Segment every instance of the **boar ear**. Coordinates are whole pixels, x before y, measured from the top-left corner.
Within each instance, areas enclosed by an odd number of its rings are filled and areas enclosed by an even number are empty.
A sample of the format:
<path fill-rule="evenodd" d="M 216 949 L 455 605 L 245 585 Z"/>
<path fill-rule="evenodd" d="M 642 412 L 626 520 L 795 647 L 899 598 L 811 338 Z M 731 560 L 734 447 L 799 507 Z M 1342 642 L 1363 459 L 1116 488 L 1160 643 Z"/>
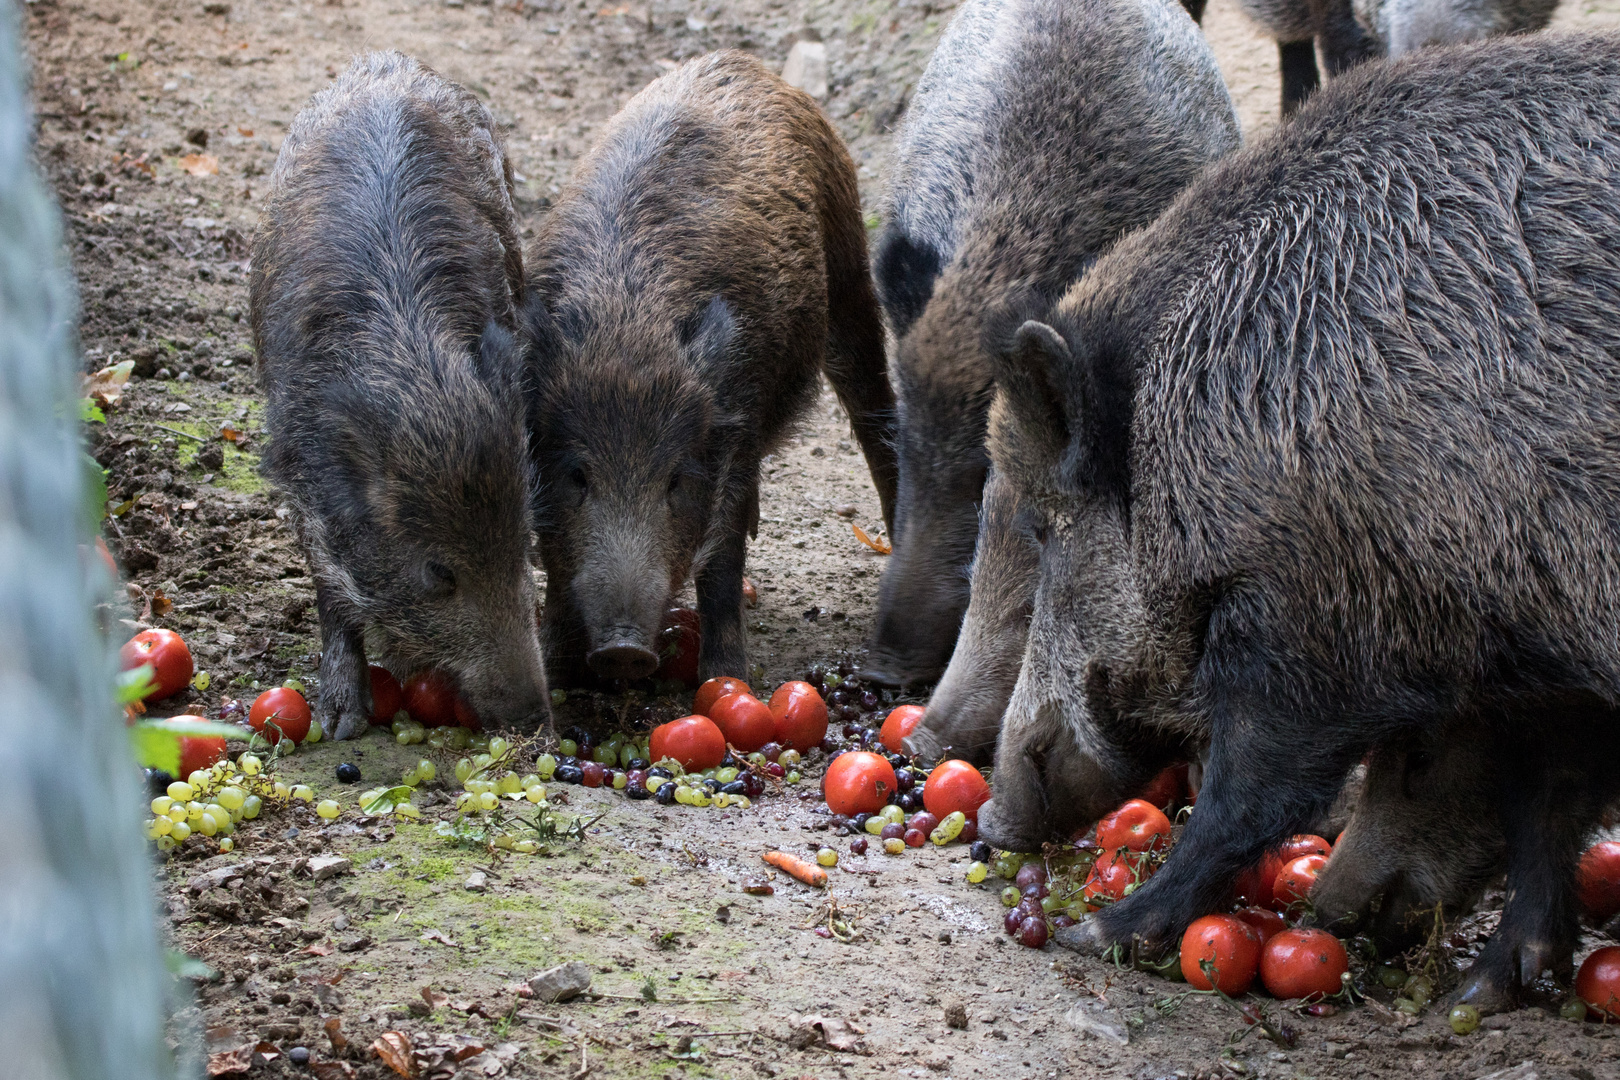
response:
<path fill-rule="evenodd" d="M 705 365 L 717 362 L 724 358 L 735 335 L 737 324 L 730 306 L 721 296 L 716 295 L 701 312 L 682 327 L 681 342 L 684 350 Z"/>
<path fill-rule="evenodd" d="M 1066 341 L 1047 323 L 1028 319 L 1020 325 L 1005 348 L 994 354 L 994 366 L 997 385 L 1018 422 L 1029 433 L 1056 447 L 1066 445 L 1069 437 L 1068 426 L 1060 398 L 1054 388 L 1059 375 L 1058 368 L 1070 361 L 1071 355 Z"/>

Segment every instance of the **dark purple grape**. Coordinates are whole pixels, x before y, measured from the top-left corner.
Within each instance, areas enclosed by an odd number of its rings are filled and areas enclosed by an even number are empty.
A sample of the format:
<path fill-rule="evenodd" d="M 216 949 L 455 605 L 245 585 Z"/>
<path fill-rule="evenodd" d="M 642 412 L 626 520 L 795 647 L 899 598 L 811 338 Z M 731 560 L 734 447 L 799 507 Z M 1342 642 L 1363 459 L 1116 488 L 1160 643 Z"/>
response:
<path fill-rule="evenodd" d="M 1046 919 L 1042 916 L 1026 918 L 1018 928 L 1016 936 L 1019 943 L 1027 947 L 1037 949 L 1041 948 L 1047 943 L 1049 936 L 1049 930 Z"/>
<path fill-rule="evenodd" d="M 569 784 L 581 784 L 585 775 L 581 766 L 571 764 L 565 765 L 560 764 L 553 775 L 558 782 Z"/>
<path fill-rule="evenodd" d="M 663 779 L 673 779 L 673 774 L 669 769 L 661 766 L 653 766 L 646 770 L 648 777 L 657 777 Z"/>
<path fill-rule="evenodd" d="M 904 827 L 899 824 L 890 823 L 884 826 L 880 834 L 880 839 L 886 840 L 903 838 L 905 831 Z"/>
<path fill-rule="evenodd" d="M 1044 881 L 1035 881 L 1021 887 L 1019 892 L 1026 898 L 1041 899 L 1049 896 L 1049 889 Z"/>
<path fill-rule="evenodd" d="M 846 704 L 838 708 L 838 712 L 839 718 L 847 723 L 858 723 L 862 721 L 863 713 L 855 706 Z"/>
<path fill-rule="evenodd" d="M 912 790 L 916 783 L 916 777 L 909 768 L 901 768 L 896 770 L 897 791 L 906 792 Z"/>
<path fill-rule="evenodd" d="M 173 783 L 175 778 L 170 774 L 163 770 L 148 767 L 144 772 L 147 787 L 150 793 L 155 796 L 163 795 L 169 785 Z"/>
<path fill-rule="evenodd" d="M 847 827 L 851 824 L 851 819 L 845 815 L 837 814 L 830 814 L 828 820 L 829 826 L 834 828 Z"/>
<path fill-rule="evenodd" d="M 839 751 L 841 743 L 831 732 L 822 741 L 820 745 L 823 752 L 832 755 Z"/>
<path fill-rule="evenodd" d="M 993 860 L 994 855 L 993 850 L 987 842 L 980 840 L 973 842 L 970 848 L 970 856 L 972 860 L 988 864 Z"/>
<path fill-rule="evenodd" d="M 869 712 L 876 710 L 880 702 L 879 695 L 874 691 L 869 689 L 862 691 L 858 704 L 862 710 Z"/>
<path fill-rule="evenodd" d="M 872 815 L 868 813 L 861 813 L 854 816 L 851 820 L 851 824 L 858 830 L 864 831 L 867 822 Z"/>
<path fill-rule="evenodd" d="M 632 770 L 639 770 L 644 773 L 648 770 L 650 763 L 644 759 L 638 758 L 633 758 L 627 767 Z"/>
<path fill-rule="evenodd" d="M 862 835 L 854 838 L 850 843 L 849 848 L 852 854 L 859 855 L 864 855 L 868 849 L 869 844 L 866 836 Z"/>
<path fill-rule="evenodd" d="M 361 770 L 353 763 L 345 762 L 338 765 L 336 769 L 336 779 L 341 783 L 347 784 L 360 782 L 362 778 Z"/>
<path fill-rule="evenodd" d="M 958 841 L 972 845 L 978 841 L 978 833 L 976 821 L 969 820 L 964 823 L 961 831 L 958 836 Z"/>
<path fill-rule="evenodd" d="M 656 799 L 659 804 L 668 805 L 674 804 L 676 800 L 675 796 L 677 785 L 674 781 L 668 781 L 658 787 L 656 794 Z"/>
<path fill-rule="evenodd" d="M 827 672 L 826 666 L 819 664 L 814 664 L 808 669 L 803 680 L 813 685 L 824 682 Z"/>
<path fill-rule="evenodd" d="M 1064 927 L 1076 925 L 1076 920 L 1066 914 L 1061 914 L 1050 918 L 1051 927 L 1054 931 Z"/>
<path fill-rule="evenodd" d="M 767 762 L 773 763 L 777 761 L 783 749 L 779 743 L 773 741 L 765 744 L 760 748 L 759 752 L 766 758 Z"/>
<path fill-rule="evenodd" d="M 746 782 L 742 780 L 735 780 L 720 787 L 719 791 L 729 795 L 746 795 Z"/>
<path fill-rule="evenodd" d="M 625 792 L 628 797 L 633 800 L 644 800 L 653 797 L 653 793 L 641 787 L 631 785 L 626 787 Z"/>
<path fill-rule="evenodd" d="M 845 687 L 840 687 L 831 691 L 826 700 L 829 706 L 841 707 L 850 703 L 850 693 Z"/>
<path fill-rule="evenodd" d="M 765 771 L 772 777 L 780 778 L 786 776 L 786 770 L 777 761 L 768 761 L 765 767 Z"/>
<path fill-rule="evenodd" d="M 844 724 L 843 733 L 846 738 L 854 738 L 859 737 L 864 729 L 858 722 L 848 722 Z"/>
<path fill-rule="evenodd" d="M 1026 916 L 1025 912 L 1018 906 L 1008 910 L 1004 918 L 1004 932 L 1009 935 L 1016 935 Z"/>
<path fill-rule="evenodd" d="M 764 794 L 766 787 L 765 781 L 753 771 L 739 777 L 739 782 L 744 784 L 743 793 L 751 798 L 756 798 Z"/>
<path fill-rule="evenodd" d="M 1036 883 L 1044 883 L 1047 879 L 1046 867 L 1040 862 L 1026 862 L 1020 868 L 1015 876 L 1014 883 L 1021 891 L 1031 884 Z"/>
<path fill-rule="evenodd" d="M 719 767 L 724 768 L 740 768 L 742 763 L 738 761 L 736 757 L 732 752 L 728 751 L 722 760 Z"/>
<path fill-rule="evenodd" d="M 841 659 L 837 666 L 837 673 L 842 677 L 847 677 L 853 675 L 855 670 L 854 664 L 849 659 Z"/>
<path fill-rule="evenodd" d="M 711 795 L 718 792 L 722 786 L 718 780 L 712 777 L 702 780 L 701 784 Z"/>
<path fill-rule="evenodd" d="M 910 761 L 905 755 L 898 753 L 894 753 L 887 756 L 887 759 L 890 765 L 897 770 L 906 768 L 910 765 Z"/>
<path fill-rule="evenodd" d="M 908 814 L 916 812 L 923 805 L 921 800 L 913 791 L 897 792 L 893 800 L 900 808 Z"/>

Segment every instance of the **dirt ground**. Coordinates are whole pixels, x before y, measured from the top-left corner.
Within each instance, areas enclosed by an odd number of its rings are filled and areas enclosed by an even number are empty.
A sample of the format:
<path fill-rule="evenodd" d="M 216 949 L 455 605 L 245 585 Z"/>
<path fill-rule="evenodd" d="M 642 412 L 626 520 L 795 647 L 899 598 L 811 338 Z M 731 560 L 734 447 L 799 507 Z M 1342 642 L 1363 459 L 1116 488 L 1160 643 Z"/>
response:
<path fill-rule="evenodd" d="M 360 789 L 389 780 L 419 756 L 378 731 L 356 744 L 310 746 L 279 768 L 349 808 L 330 826 L 303 810 L 279 811 L 243 828 L 230 856 L 197 839 L 158 873 L 174 943 L 217 969 L 177 1020 L 183 1047 L 210 1028 L 214 1048 L 255 1040 L 313 1051 L 316 1076 L 393 1076 L 366 1048 L 381 1031 L 402 1030 L 419 1046 L 488 1047 L 460 1075 L 681 1077 L 708 1076 L 1286 1077 L 1411 1075 L 1473 1079 L 1514 1067 L 1513 1080 L 1620 1077 L 1620 1043 L 1604 1028 L 1557 1019 L 1557 997 L 1457 1038 L 1438 1009 L 1409 1024 L 1374 1006 L 1289 1021 L 1300 1033 L 1291 1049 L 1255 1038 L 1225 1005 L 1173 983 L 1056 951 L 1020 949 L 1001 933 L 997 882 L 967 886 L 961 845 L 855 858 L 815 812 L 814 779 L 737 812 L 631 802 L 604 791 L 566 787 L 567 812 L 603 816 L 582 844 L 560 843 L 545 857 L 492 857 L 434 837 L 430 822 L 452 814 L 433 790 L 426 825 L 366 822 L 352 808 Z M 750 49 L 778 68 L 799 36 L 823 38 L 831 62 L 828 109 L 855 155 L 869 209 L 880 192 L 890 132 L 951 8 L 919 0 L 606 1 L 273 0 L 38 0 L 26 4 L 39 116 L 39 153 L 62 202 L 82 298 L 88 368 L 133 358 L 137 374 L 105 425 L 90 425 L 91 451 L 109 471 L 114 514 L 105 532 L 133 587 L 129 622 L 180 629 L 212 684 L 176 702 L 195 712 L 314 671 L 318 647 L 311 582 L 278 499 L 255 474 L 261 410 L 251 366 L 245 260 L 269 170 L 290 117 L 359 50 L 390 47 L 414 54 L 484 96 L 507 133 L 528 220 L 538 218 L 600 126 L 643 84 L 685 59 L 722 46 Z M 853 539 L 849 523 L 879 524 L 877 500 L 830 393 L 789 448 L 770 463 L 750 569 L 761 596 L 748 625 L 756 688 L 857 650 L 871 620 L 881 559 Z M 1214 0 L 1204 23 L 1252 139 L 1277 121 L 1276 53 L 1228 0 Z M 740 891 L 768 845 L 808 850 L 829 839 L 845 855 L 825 896 L 782 877 L 770 897 Z M 515 998 L 510 984 L 571 958 L 591 965 L 594 996 L 549 1007 Z M 797 1045 L 795 1017 L 821 1016 L 859 1028 L 855 1051 Z M 1620 24 L 1620 0 L 1565 0 L 1560 26 Z M 852 944 L 816 935 L 830 896 L 860 931 Z M 577 696 L 561 721 L 594 723 L 601 700 Z M 299 1075 L 285 1054 L 249 1065 L 254 1076 Z M 311 879 L 310 858 L 347 855 L 331 878 Z M 361 785 L 334 781 L 339 760 L 361 766 Z M 967 1027 L 947 1026 L 946 1008 L 959 1003 Z"/>

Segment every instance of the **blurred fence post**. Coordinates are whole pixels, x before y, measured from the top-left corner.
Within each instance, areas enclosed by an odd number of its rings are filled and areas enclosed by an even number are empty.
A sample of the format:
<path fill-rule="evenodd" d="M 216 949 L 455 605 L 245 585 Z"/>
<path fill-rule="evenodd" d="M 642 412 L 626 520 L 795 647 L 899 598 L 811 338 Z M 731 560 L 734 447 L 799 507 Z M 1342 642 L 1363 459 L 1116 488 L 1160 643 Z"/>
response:
<path fill-rule="evenodd" d="M 142 794 L 111 694 L 112 655 L 93 618 L 93 606 L 110 583 L 80 555 L 80 544 L 90 539 L 74 391 L 77 369 L 76 303 L 66 263 L 58 210 L 35 169 L 19 20 L 23 4 L 0 4 L 0 1075 L 12 1080 L 157 1080 L 175 1075 L 163 1028 L 167 980 L 156 928 L 150 868 L 139 829 Z"/>

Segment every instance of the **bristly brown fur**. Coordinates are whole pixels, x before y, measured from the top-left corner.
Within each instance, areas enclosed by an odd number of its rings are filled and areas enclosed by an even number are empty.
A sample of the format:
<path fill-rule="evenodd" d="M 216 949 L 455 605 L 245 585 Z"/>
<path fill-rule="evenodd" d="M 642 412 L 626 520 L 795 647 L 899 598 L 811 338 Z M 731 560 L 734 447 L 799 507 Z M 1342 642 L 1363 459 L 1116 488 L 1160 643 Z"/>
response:
<path fill-rule="evenodd" d="M 1537 745 L 1570 745 L 1571 731 L 1611 732 L 1620 691 L 1620 467 L 1609 436 L 1620 424 L 1620 128 L 1620 37 L 1593 35 L 1503 41 L 1421 54 L 1339 79 L 1268 139 L 1214 167 L 1154 225 L 1119 244 L 1051 312 L 1050 341 L 1027 326 L 997 362 L 1003 392 L 1045 377 L 1053 394 L 1011 393 L 1007 418 L 992 430 L 992 452 L 1049 528 L 1027 658 L 1002 732 L 996 799 L 980 816 L 985 835 L 1014 843 L 1045 829 L 1048 800 L 1069 825 L 1112 804 L 1154 763 L 1151 749 L 1180 738 L 1207 742 L 1210 758 L 1198 809 L 1174 856 L 1149 884 L 1090 923 L 1096 939 L 1164 942 L 1221 900 L 1232 874 L 1328 807 L 1348 770 L 1369 748 L 1459 725 Z M 1574 939 L 1568 873 L 1583 824 L 1548 807 L 1560 770 L 1547 766 L 1518 779 L 1504 814 L 1543 862 L 1511 866 L 1527 897 L 1546 898 L 1549 880 L 1558 904 L 1510 903 L 1480 976 L 1498 991 L 1515 986 L 1520 962 L 1557 954 Z M 1076 758 L 1044 773 L 1016 764 L 1056 743 Z"/>
<path fill-rule="evenodd" d="M 269 401 L 265 471 L 293 501 L 316 583 L 323 641 L 320 710 L 342 739 L 365 731 L 371 708 L 363 634 L 375 634 L 385 664 L 400 674 L 433 664 L 455 673 L 472 706 L 488 721 L 532 725 L 550 716 L 534 621 L 534 592 L 529 567 L 529 468 L 521 393 L 521 356 L 514 338 L 522 292 L 522 262 L 510 198 L 511 171 L 486 109 L 468 92 L 396 52 L 362 57 L 296 117 L 280 152 L 254 247 L 250 305 L 261 376 Z"/>
<path fill-rule="evenodd" d="M 815 102 L 740 52 L 721 52 L 695 60 L 648 86 L 611 122 L 539 229 L 530 254 L 531 406 L 534 450 L 544 484 L 536 512 L 548 578 L 545 642 L 557 678 L 584 679 L 586 659 L 599 678 L 644 676 L 669 597 L 695 568 L 703 630 L 703 673 L 746 675 L 740 601 L 745 537 L 757 525 L 758 461 L 775 448 L 813 399 L 823 369 L 851 417 L 888 517 L 893 500 L 892 399 L 884 366 L 882 328 L 872 290 L 853 164 Z"/>

